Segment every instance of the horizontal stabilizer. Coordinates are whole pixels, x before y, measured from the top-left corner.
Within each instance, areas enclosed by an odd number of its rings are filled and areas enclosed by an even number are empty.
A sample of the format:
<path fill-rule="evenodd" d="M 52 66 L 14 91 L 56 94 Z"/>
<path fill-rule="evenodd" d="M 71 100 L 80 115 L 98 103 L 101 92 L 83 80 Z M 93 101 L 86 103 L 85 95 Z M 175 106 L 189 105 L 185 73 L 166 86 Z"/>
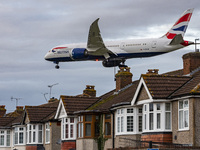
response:
<path fill-rule="evenodd" d="M 176 45 L 184 42 L 183 38 L 181 34 L 177 34 L 171 41 L 169 44 L 170 45 Z"/>

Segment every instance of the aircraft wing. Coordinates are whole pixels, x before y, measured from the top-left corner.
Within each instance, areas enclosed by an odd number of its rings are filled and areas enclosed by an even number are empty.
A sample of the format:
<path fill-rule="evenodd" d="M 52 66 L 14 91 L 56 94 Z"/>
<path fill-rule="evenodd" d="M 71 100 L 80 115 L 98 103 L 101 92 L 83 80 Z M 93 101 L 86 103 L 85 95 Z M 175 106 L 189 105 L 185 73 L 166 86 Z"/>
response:
<path fill-rule="evenodd" d="M 111 53 L 115 54 L 108 49 L 106 47 L 101 36 L 100 31 L 98 24 L 98 22 L 99 18 L 95 20 L 91 25 L 89 31 L 88 38 L 87 47 L 88 53 L 92 55 L 96 55 L 100 56 L 103 55 L 106 59 L 110 57 L 109 54 Z"/>

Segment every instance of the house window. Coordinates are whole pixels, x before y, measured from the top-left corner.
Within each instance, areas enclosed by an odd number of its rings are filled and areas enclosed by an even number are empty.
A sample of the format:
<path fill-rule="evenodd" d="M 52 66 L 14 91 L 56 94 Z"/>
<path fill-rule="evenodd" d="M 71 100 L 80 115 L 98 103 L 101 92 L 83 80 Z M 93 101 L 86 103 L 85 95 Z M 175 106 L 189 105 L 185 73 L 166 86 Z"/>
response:
<path fill-rule="evenodd" d="M 183 100 L 185 101 L 179 101 L 179 129 L 182 130 L 188 130 L 189 128 L 189 101 L 187 100 Z"/>
<path fill-rule="evenodd" d="M 165 129 L 170 130 L 171 128 L 171 107 L 170 103 L 166 103 L 165 106 Z"/>
<path fill-rule="evenodd" d="M 143 127 L 145 132 L 160 131 L 167 131 L 171 130 L 171 103 L 151 103 L 147 104 L 144 104 L 143 109 L 144 107 L 143 117 L 144 117 L 143 121 L 144 123 Z"/>
<path fill-rule="evenodd" d="M 23 127 L 15 127 L 14 130 L 14 144 L 17 145 L 25 145 L 25 129 L 27 128 Z"/>
<path fill-rule="evenodd" d="M 10 130 L 0 130 L 0 147 L 9 147 L 10 145 L 10 138 L 11 140 L 10 135 Z"/>
<path fill-rule="evenodd" d="M 41 124 L 28 124 L 27 127 L 27 138 L 28 136 L 27 143 L 30 144 L 34 144 L 39 143 L 40 145 L 43 141 L 43 125 Z"/>
<path fill-rule="evenodd" d="M 75 118 L 71 117 L 67 118 L 62 118 L 62 139 L 65 140 L 69 140 L 74 139 L 76 138 L 75 134 L 76 135 L 75 133 L 76 129 L 75 130 L 76 124 Z"/>
<path fill-rule="evenodd" d="M 100 115 L 96 115 L 88 114 L 87 115 L 79 116 L 78 119 L 79 117 L 78 124 L 78 137 L 81 138 L 93 138 L 99 136 L 100 130 Z M 111 127 L 109 127 L 109 116 L 106 117 L 108 117 L 105 122 L 105 124 L 103 124 L 104 128 L 104 134 L 109 134 L 110 131 L 107 130 Z M 106 131 L 105 129 L 106 127 Z"/>
<path fill-rule="evenodd" d="M 142 132 L 142 108 L 139 108 L 138 111 L 138 132 Z"/>
<path fill-rule="evenodd" d="M 111 114 L 105 114 L 105 134 L 106 136 L 110 136 L 111 134 Z"/>
<path fill-rule="evenodd" d="M 153 110 L 154 112 L 153 105 L 154 107 L 153 103 L 150 103 L 149 106 L 149 130 L 153 130 L 154 128 L 154 113 Z"/>
<path fill-rule="evenodd" d="M 79 116 L 78 119 L 78 137 L 81 138 L 83 137 L 83 116 Z"/>
<path fill-rule="evenodd" d="M 50 143 L 50 123 L 46 123 L 45 126 L 45 141 L 46 143 Z"/>
<path fill-rule="evenodd" d="M 128 108 L 127 111 L 127 132 L 133 132 L 134 130 L 134 117 L 133 108 Z"/>
<path fill-rule="evenodd" d="M 156 129 L 161 129 L 161 105 L 162 104 L 158 103 L 156 105 L 156 121 L 157 119 L 156 125 Z"/>
<path fill-rule="evenodd" d="M 124 113 L 123 115 L 124 111 L 123 109 L 118 109 L 117 112 L 117 132 L 119 133 L 124 132 Z"/>
<path fill-rule="evenodd" d="M 92 115 L 85 115 L 85 136 L 91 136 L 92 132 L 91 133 L 92 119 Z"/>

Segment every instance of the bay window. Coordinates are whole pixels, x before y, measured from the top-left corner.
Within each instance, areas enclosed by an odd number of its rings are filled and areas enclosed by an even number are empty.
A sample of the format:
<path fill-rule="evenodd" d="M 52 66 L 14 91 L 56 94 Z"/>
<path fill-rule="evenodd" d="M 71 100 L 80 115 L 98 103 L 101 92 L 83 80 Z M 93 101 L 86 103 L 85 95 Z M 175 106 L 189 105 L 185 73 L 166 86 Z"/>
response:
<path fill-rule="evenodd" d="M 88 114 L 86 115 L 82 115 L 78 117 L 78 138 L 91 138 L 98 137 L 100 133 L 100 115 Z M 108 115 L 106 120 L 105 118 L 104 132 L 106 136 L 107 133 L 107 135 L 111 134 L 109 133 L 110 131 L 109 116 Z"/>
<path fill-rule="evenodd" d="M 27 124 L 27 144 L 42 144 L 43 140 L 43 125 L 41 124 Z"/>
<path fill-rule="evenodd" d="M 143 114 L 144 120 L 143 119 L 144 124 L 143 127 L 145 132 L 158 131 L 171 131 L 171 103 L 150 103 L 148 104 L 144 104 L 143 106 L 144 110 Z"/>
<path fill-rule="evenodd" d="M 16 126 L 14 129 L 14 145 L 25 145 L 26 144 L 25 139 L 26 128 L 21 126 L 22 127 L 18 126 L 20 127 Z"/>
<path fill-rule="evenodd" d="M 116 114 L 116 133 L 117 135 L 124 134 L 134 134 L 142 132 L 142 108 L 130 107 L 132 108 L 125 108 L 117 109 Z"/>
<path fill-rule="evenodd" d="M 72 140 L 76 139 L 76 119 L 73 117 L 69 117 L 67 118 L 62 118 L 62 130 L 61 128 L 62 132 L 62 136 L 61 134 L 62 140 Z"/>
<path fill-rule="evenodd" d="M 0 130 L 0 147 L 10 147 L 10 141 L 11 139 L 10 136 L 11 138 L 10 134 L 10 130 Z"/>
<path fill-rule="evenodd" d="M 189 101 L 187 100 L 182 100 L 184 101 L 179 101 L 179 105 L 178 107 L 179 109 L 178 108 L 179 116 L 179 130 L 188 130 L 189 128 Z"/>

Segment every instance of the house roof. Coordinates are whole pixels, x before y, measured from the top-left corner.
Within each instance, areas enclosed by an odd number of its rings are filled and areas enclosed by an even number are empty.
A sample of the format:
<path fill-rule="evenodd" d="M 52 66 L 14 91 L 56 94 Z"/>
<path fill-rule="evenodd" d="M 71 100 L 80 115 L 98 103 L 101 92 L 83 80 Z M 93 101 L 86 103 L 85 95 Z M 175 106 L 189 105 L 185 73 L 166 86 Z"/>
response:
<path fill-rule="evenodd" d="M 28 118 L 30 122 L 34 123 L 37 122 L 46 122 L 50 120 L 54 119 L 59 101 L 54 101 L 56 102 L 49 102 L 49 103 L 37 106 L 25 106 L 25 110 Z"/>
<path fill-rule="evenodd" d="M 116 105 L 125 104 L 130 104 L 133 98 L 133 94 L 134 95 L 139 81 L 138 80 L 133 82 L 129 85 L 128 85 L 120 91 L 116 93 L 115 90 L 113 90 L 101 96 L 101 99 L 97 102 L 95 103 L 86 110 L 97 110 L 105 112 L 109 112 L 109 110 L 112 106 Z"/>
<path fill-rule="evenodd" d="M 167 98 L 177 90 L 180 88 L 189 81 L 191 80 L 191 77 L 185 76 L 180 76 L 162 75 L 152 75 L 144 74 L 146 75 L 142 75 L 142 79 L 143 78 L 146 85 L 153 99 L 165 99 Z"/>
<path fill-rule="evenodd" d="M 185 95 L 191 95 L 200 94 L 200 71 L 199 71 L 195 73 L 190 77 L 191 79 L 176 91 L 171 95 L 172 99 L 174 97 Z"/>
<path fill-rule="evenodd" d="M 77 111 L 84 110 L 94 103 L 98 100 L 100 99 L 97 97 L 88 97 L 72 96 L 66 96 L 62 95 L 61 98 L 62 101 L 64 105 L 66 113 L 68 114 L 72 114 Z"/>
<path fill-rule="evenodd" d="M 17 117 L 1 117 L 0 120 L 0 128 L 10 128 L 13 122 L 16 118 Z"/>

